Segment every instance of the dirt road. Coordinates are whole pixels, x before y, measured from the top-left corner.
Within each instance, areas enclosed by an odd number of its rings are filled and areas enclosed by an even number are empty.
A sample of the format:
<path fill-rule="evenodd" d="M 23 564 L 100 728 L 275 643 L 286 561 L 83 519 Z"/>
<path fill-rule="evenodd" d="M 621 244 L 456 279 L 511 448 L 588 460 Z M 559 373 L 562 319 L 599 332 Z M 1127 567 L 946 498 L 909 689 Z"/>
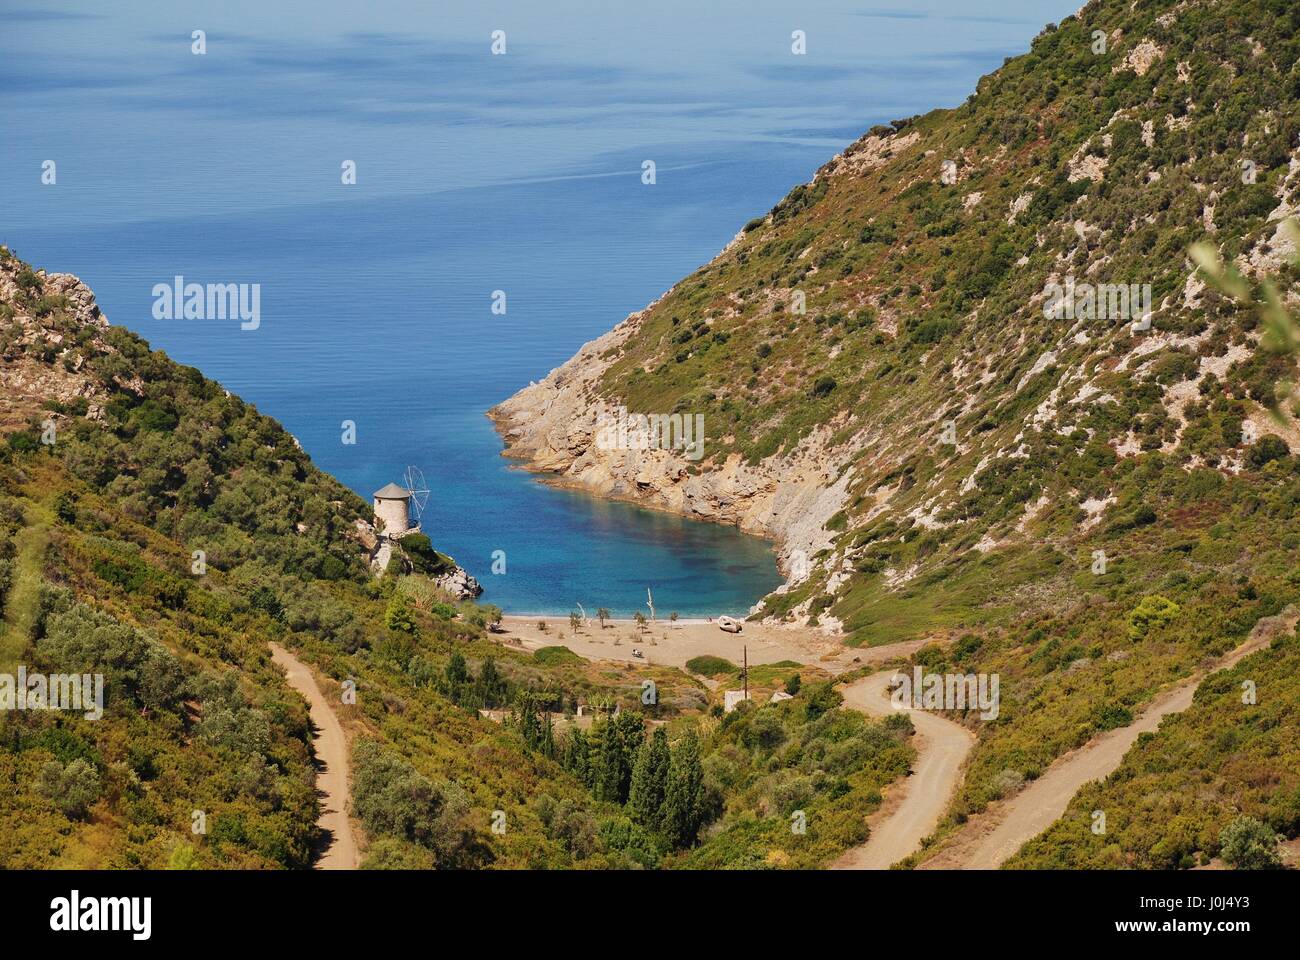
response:
<path fill-rule="evenodd" d="M 1207 674 L 1231 667 L 1246 656 L 1266 647 L 1278 630 L 1293 628 L 1297 618 L 1292 610 L 1281 615 L 1259 620 L 1248 639 L 1205 671 L 1198 672 L 1156 697 L 1132 725 L 1100 734 L 1082 747 L 1059 757 L 1045 773 L 1008 801 L 991 805 L 984 814 L 971 818 L 958 836 L 937 855 L 920 866 L 924 869 L 995 869 L 1015 854 L 1024 843 L 1041 833 L 1064 814 L 1070 802 L 1081 787 L 1112 773 L 1141 733 L 1155 730 L 1164 717 L 1190 707 L 1197 687 Z"/>
<path fill-rule="evenodd" d="M 910 776 L 899 784 L 888 789 L 885 802 L 868 823 L 872 832 L 866 843 L 848 851 L 832 865 L 834 869 L 885 869 L 915 852 L 923 839 L 936 828 L 959 782 L 964 761 L 975 743 L 975 737 L 968 729 L 935 713 L 907 708 L 916 729 L 913 742 L 918 754 Z M 843 688 L 845 705 L 877 717 L 894 713 L 887 688 L 894 671 L 887 670 L 861 679 Z"/>
<path fill-rule="evenodd" d="M 835 675 L 862 665 L 909 657 L 925 644 L 937 642 L 935 637 L 923 637 L 888 645 L 853 649 L 816 631 L 746 623 L 740 635 L 722 633 L 715 624 L 697 620 L 655 624 L 647 634 L 628 621 L 612 621 L 603 631 L 596 622 L 574 635 L 566 618 L 507 616 L 503 640 L 530 650 L 559 643 L 592 660 L 632 661 L 632 648 L 641 649 L 648 662 L 681 667 L 692 657 L 707 653 L 740 662 L 742 646 L 747 646 L 750 665 L 786 660 L 815 665 Z M 910 778 L 887 792 L 885 804 L 872 818 L 869 842 L 846 853 L 834 866 L 847 869 L 884 869 L 915 852 L 923 838 L 935 829 L 958 783 L 963 763 L 975 740 L 966 728 L 935 714 L 911 710 L 916 732 L 913 742 L 919 753 Z M 842 689 L 846 706 L 878 717 L 894 711 L 884 690 L 892 670 L 855 681 Z M 545 632 L 536 628 L 539 618 L 548 624 Z"/>
<path fill-rule="evenodd" d="M 322 811 L 317 824 L 328 837 L 328 844 L 319 852 L 315 869 L 336 870 L 357 869 L 359 862 L 358 851 L 347 814 L 349 795 L 348 745 L 345 734 L 331 705 L 320 689 L 308 668 L 292 654 L 277 644 L 269 643 L 273 662 L 285 671 L 287 682 L 308 701 L 312 723 L 316 729 L 314 744 L 318 767 L 317 786 L 322 795 Z"/>

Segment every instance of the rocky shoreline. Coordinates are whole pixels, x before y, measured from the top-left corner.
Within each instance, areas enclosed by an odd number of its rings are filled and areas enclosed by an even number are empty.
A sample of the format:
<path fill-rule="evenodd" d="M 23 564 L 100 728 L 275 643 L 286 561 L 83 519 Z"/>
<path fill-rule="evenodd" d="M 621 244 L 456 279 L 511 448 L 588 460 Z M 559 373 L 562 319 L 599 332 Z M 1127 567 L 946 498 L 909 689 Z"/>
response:
<path fill-rule="evenodd" d="M 584 345 L 570 360 L 487 412 L 505 443 L 503 454 L 554 484 L 610 499 L 622 500 L 700 520 L 729 525 L 777 543 L 779 569 L 788 581 L 775 592 L 784 592 L 805 578 L 818 553 L 831 547 L 831 535 L 824 524 L 845 505 L 851 471 L 844 470 L 845 461 L 829 448 L 830 429 L 813 433 L 790 455 L 771 457 L 755 465 L 734 454 L 721 463 L 707 459 L 707 434 L 704 461 L 687 460 L 682 450 L 604 449 L 595 441 L 601 414 L 616 415 L 618 402 L 601 396 L 598 383 L 626 340 L 638 330 L 646 311 L 632 314 L 611 331 Z M 830 632 L 837 632 L 839 625 L 822 615 L 819 623 Z M 797 607 L 791 612 L 800 620 L 805 612 Z"/>

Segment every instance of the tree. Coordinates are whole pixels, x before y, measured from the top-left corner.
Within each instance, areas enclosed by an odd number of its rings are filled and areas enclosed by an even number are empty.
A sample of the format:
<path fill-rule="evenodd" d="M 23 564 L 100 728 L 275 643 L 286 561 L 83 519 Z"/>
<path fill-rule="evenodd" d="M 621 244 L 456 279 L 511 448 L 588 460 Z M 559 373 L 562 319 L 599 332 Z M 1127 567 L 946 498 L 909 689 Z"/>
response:
<path fill-rule="evenodd" d="M 597 615 L 601 629 L 605 629 L 606 622 L 611 616 L 611 612 L 608 608 L 600 607 L 597 611 Z"/>
<path fill-rule="evenodd" d="M 99 798 L 101 790 L 100 778 L 97 769 L 85 760 L 77 758 L 65 765 L 53 760 L 48 762 L 42 767 L 37 786 L 38 791 L 52 801 L 69 818 L 80 819 L 86 816 L 91 805 Z"/>
<path fill-rule="evenodd" d="M 632 772 L 637 752 L 644 738 L 644 721 L 639 713 L 628 711 L 599 721 L 593 726 L 591 736 L 592 790 L 597 799 L 623 804 L 627 802 L 631 784 Z"/>
<path fill-rule="evenodd" d="M 385 623 L 389 630 L 411 634 L 416 633 L 416 625 L 408 603 L 404 596 L 395 593 L 388 605 L 385 616 Z"/>
<path fill-rule="evenodd" d="M 634 615 L 634 620 L 637 626 L 638 630 L 644 630 L 647 622 L 647 619 L 645 615 L 638 610 Z"/>
<path fill-rule="evenodd" d="M 785 692 L 791 696 L 797 695 L 801 687 L 801 678 L 799 674 L 795 673 L 787 680 L 784 686 Z"/>
<path fill-rule="evenodd" d="M 444 672 L 444 689 L 447 696 L 452 702 L 460 704 L 464 697 L 465 691 L 470 681 L 471 677 L 464 658 L 459 651 L 454 651 L 449 659 Z"/>
<path fill-rule="evenodd" d="M 700 826 L 702 804 L 703 776 L 698 739 L 691 731 L 671 753 L 669 772 L 661 814 L 660 827 L 665 838 L 677 849 L 694 844 Z"/>
<path fill-rule="evenodd" d="M 80 603 L 49 617 L 45 635 L 38 643 L 37 650 L 43 662 L 58 672 L 106 674 L 105 703 L 133 702 L 146 710 L 174 710 L 188 693 L 184 669 L 172 653 L 160 644 L 108 615 Z"/>
<path fill-rule="evenodd" d="M 1237 869 L 1274 869 L 1280 866 L 1281 862 L 1277 847 L 1278 836 L 1272 828 L 1253 817 L 1239 816 L 1227 825 L 1220 834 L 1221 853 L 1224 861 Z"/>
<path fill-rule="evenodd" d="M 528 749 L 537 752 L 550 759 L 554 759 L 556 755 L 553 722 L 542 698 L 535 693 L 523 692 L 519 694 L 513 721 L 517 726 Z"/>
<path fill-rule="evenodd" d="M 597 718 L 591 729 L 588 759 L 588 784 L 595 799 L 617 802 L 619 781 L 617 757 L 617 747 L 614 741 L 615 736 L 610 718 Z"/>
<path fill-rule="evenodd" d="M 507 692 L 507 682 L 498 669 L 493 657 L 486 657 L 483 662 L 477 682 L 477 689 L 481 703 L 485 707 L 495 707 L 505 701 Z"/>
<path fill-rule="evenodd" d="M 590 742 L 588 736 L 580 729 L 575 727 L 569 731 L 562 745 L 560 753 L 561 765 L 589 788 L 593 787 L 589 759 L 590 751 Z"/>
<path fill-rule="evenodd" d="M 554 759 L 556 754 L 556 747 L 554 737 L 554 727 L 550 713 L 546 711 L 543 715 L 543 720 L 537 747 L 538 751 L 548 759 Z"/>
<path fill-rule="evenodd" d="M 628 804 L 635 821 L 645 827 L 653 829 L 659 824 L 670 766 L 670 752 L 667 737 L 663 727 L 657 727 L 650 738 L 644 739 L 637 752 L 629 791 Z"/>
<path fill-rule="evenodd" d="M 398 837 L 434 851 L 440 866 L 454 866 L 472 837 L 467 818 L 469 807 L 468 795 L 456 784 L 449 781 L 434 782 L 419 772 L 401 756 L 372 739 L 360 739 L 353 750 L 353 810 L 371 835 Z"/>
<path fill-rule="evenodd" d="M 571 633 L 576 634 L 581 624 L 581 618 L 576 611 L 571 611 L 569 615 L 569 622 Z"/>

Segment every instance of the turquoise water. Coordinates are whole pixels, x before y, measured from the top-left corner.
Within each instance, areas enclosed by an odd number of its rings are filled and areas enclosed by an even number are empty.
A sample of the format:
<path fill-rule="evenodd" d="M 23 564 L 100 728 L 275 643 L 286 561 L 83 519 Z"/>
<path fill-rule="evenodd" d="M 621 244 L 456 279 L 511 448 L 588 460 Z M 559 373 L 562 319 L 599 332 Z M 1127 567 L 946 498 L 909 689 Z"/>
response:
<path fill-rule="evenodd" d="M 587 4 L 502 5 L 489 17 L 472 5 L 390 4 L 379 11 L 327 1 L 302 18 L 265 4 L 149 11 L 144 4 L 0 12 L 0 239 L 37 266 L 78 274 L 94 289 L 108 317 L 216 379 L 286 425 L 320 466 L 365 496 L 418 464 L 432 491 L 423 526 L 486 586 L 485 598 L 512 612 L 566 612 L 579 603 L 630 617 L 653 587 L 657 609 L 691 615 L 741 612 L 780 582 L 770 544 L 728 529 L 545 487 L 503 459 L 485 410 L 550 369 L 715 254 L 738 230 L 871 124 L 961 101 L 977 77 L 1021 49 L 1061 4 L 1007 3 L 998 17 L 964 17 L 955 3 L 905 11 L 818 11 L 791 4 L 662 5 L 595 12 Z M 260 283 L 262 326 L 244 333 L 234 321 L 154 321 L 151 288 L 179 274 L 191 281 Z M 507 30 L 507 55 L 491 57 L 487 38 L 493 29 Z M 809 55 L 790 55 L 791 29 L 807 32 Z M 340 163 L 356 160 L 357 185 L 340 184 Z M 195 28 L 207 30 L 207 54 L 189 51 Z M 508 294 L 506 315 L 490 312 L 493 290 Z M 41 164 L 57 163 L 57 184 L 41 185 Z M 655 185 L 640 182 L 645 158 L 658 165 Z M 340 442 L 345 419 L 357 423 L 357 444 Z M 506 574 L 489 572 L 497 550 L 506 554 Z"/>

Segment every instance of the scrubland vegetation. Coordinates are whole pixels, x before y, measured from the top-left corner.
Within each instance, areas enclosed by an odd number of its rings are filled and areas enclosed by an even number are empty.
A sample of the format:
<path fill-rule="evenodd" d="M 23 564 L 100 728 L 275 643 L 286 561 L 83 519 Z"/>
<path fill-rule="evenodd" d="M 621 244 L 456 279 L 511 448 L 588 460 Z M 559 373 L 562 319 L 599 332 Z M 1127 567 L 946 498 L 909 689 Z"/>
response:
<path fill-rule="evenodd" d="M 929 849 L 1099 733 L 1127 725 L 1169 684 L 1195 674 L 1300 598 L 1300 421 L 1283 384 L 1295 379 L 1295 356 L 1266 340 L 1255 306 L 1205 284 L 1186 251 L 1207 236 L 1222 255 L 1292 291 L 1297 269 L 1277 254 L 1277 210 L 1300 203 L 1300 6 L 1280 0 L 1133 4 L 1106 0 L 1047 28 L 961 105 L 879 127 L 745 229 L 738 241 L 650 308 L 597 387 L 633 409 L 701 413 L 711 422 L 707 457 L 692 472 L 787 454 L 814 436 L 849 484 L 806 581 L 766 600 L 761 616 L 841 623 L 851 646 L 928 638 L 913 660 L 935 672 L 999 673 L 1002 703 L 996 721 L 958 715 L 979 734 L 964 780 Z M 0 263 L 16 293 L 0 306 L 0 349 L 6 361 L 81 377 L 87 388 L 6 429 L 0 448 L 0 654 L 5 666 L 104 672 L 110 680 L 105 719 L 7 711 L 0 725 L 0 864 L 7 866 L 306 867 L 317 816 L 306 709 L 269 664 L 266 640 L 282 641 L 317 669 L 332 693 L 351 680 L 358 698 L 339 710 L 354 738 L 354 814 L 368 836 L 367 867 L 804 867 L 822 865 L 865 837 L 865 819 L 914 757 L 906 719 L 874 721 L 842 708 L 833 684 L 797 679 L 797 664 L 771 664 L 762 680 L 795 696 L 722 714 L 703 678 L 732 684 L 737 665 L 702 655 L 682 670 L 591 664 L 559 645 L 531 654 L 499 644 L 487 630 L 500 611 L 448 599 L 429 584 L 452 563 L 429 538 L 408 539 L 381 580 L 371 576 L 353 531 L 369 506 L 319 470 L 275 422 L 120 328 L 96 329 L 6 250 Z M 1271 867 L 1275 840 L 1300 835 L 1297 640 L 1289 634 L 1203 683 L 1191 708 L 1140 739 L 1113 775 L 1080 791 L 1064 817 L 1010 861 L 1018 867 Z M 1046 317 L 1044 286 L 1069 277 L 1152 287 L 1151 328 L 1137 331 L 1128 317 Z M 40 442 L 44 418 L 57 420 L 58 443 Z M 589 728 L 573 719 L 579 703 L 599 714 Z M 191 832 L 194 811 L 206 812 L 207 834 Z"/>

